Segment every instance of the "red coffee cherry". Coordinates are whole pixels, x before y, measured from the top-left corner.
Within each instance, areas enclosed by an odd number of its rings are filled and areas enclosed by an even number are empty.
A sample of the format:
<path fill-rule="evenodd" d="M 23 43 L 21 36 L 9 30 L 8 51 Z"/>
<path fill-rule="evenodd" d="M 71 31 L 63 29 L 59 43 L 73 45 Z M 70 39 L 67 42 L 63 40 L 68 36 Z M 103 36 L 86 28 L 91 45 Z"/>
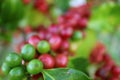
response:
<path fill-rule="evenodd" d="M 34 35 L 32 36 L 28 39 L 28 43 L 32 45 L 36 48 L 37 48 L 37 45 L 40 41 L 40 39 L 38 35 Z"/>
<path fill-rule="evenodd" d="M 59 36 L 52 36 L 49 40 L 49 42 L 51 46 L 52 49 L 55 50 L 59 49 L 61 45 L 62 41 L 61 37 Z"/>
<path fill-rule="evenodd" d="M 119 77 L 120 75 L 120 67 L 116 66 L 113 66 L 111 72 L 113 73 L 111 74 Z"/>
<path fill-rule="evenodd" d="M 99 42 L 98 42 L 91 52 L 90 57 L 90 61 L 93 63 L 100 63 L 103 59 L 103 55 L 105 54 L 106 50 L 105 46 L 101 43 Z"/>
<path fill-rule="evenodd" d="M 65 41 L 62 41 L 61 50 L 68 50 L 70 46 L 69 42 L 67 40 L 63 40 Z"/>
<path fill-rule="evenodd" d="M 64 27 L 65 28 L 61 29 L 61 33 L 60 31 L 62 37 L 66 39 L 66 38 L 70 38 L 72 36 L 73 32 L 73 28 L 71 27 L 66 27 L 68 26 Z"/>
<path fill-rule="evenodd" d="M 63 54 L 59 54 L 55 56 L 55 66 L 58 67 L 67 67 L 68 61 L 68 56 L 67 56 Z"/>
<path fill-rule="evenodd" d="M 45 69 L 49 69 L 54 68 L 55 64 L 55 61 L 53 57 L 49 54 L 42 54 L 39 58 L 40 62 L 41 60 L 43 64 Z"/>

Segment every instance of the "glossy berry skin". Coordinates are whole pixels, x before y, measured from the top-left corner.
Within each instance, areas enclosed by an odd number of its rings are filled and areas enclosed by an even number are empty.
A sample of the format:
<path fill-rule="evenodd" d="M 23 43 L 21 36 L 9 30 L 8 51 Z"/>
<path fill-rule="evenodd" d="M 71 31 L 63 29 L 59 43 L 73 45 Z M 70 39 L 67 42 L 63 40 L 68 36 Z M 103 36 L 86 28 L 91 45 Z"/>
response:
<path fill-rule="evenodd" d="M 68 50 L 70 46 L 69 41 L 66 40 L 62 41 L 61 51 L 62 50 Z"/>
<path fill-rule="evenodd" d="M 22 63 L 22 58 L 16 53 L 12 53 L 8 54 L 8 55 L 5 60 L 6 64 L 11 67 L 15 67 L 21 65 Z"/>
<path fill-rule="evenodd" d="M 39 53 L 46 53 L 50 51 L 50 43 L 49 45 L 48 41 L 43 40 L 39 42 L 37 46 L 37 49 Z"/>
<path fill-rule="evenodd" d="M 55 66 L 60 68 L 61 67 L 67 67 L 68 61 L 68 56 L 67 56 L 63 54 L 59 54 L 55 56 Z"/>
<path fill-rule="evenodd" d="M 62 41 L 61 37 L 59 36 L 54 36 L 50 38 L 49 41 L 50 45 L 53 50 L 56 50 L 60 48 Z"/>
<path fill-rule="evenodd" d="M 40 41 L 40 39 L 38 35 L 34 35 L 32 36 L 28 39 L 28 43 L 32 45 L 36 48 L 37 48 L 37 45 Z"/>
<path fill-rule="evenodd" d="M 66 39 L 66 38 L 70 38 L 72 36 L 73 32 L 73 28 L 71 27 L 66 27 L 62 29 L 61 32 L 60 32 L 62 37 Z"/>
<path fill-rule="evenodd" d="M 40 56 L 39 59 L 43 64 L 44 65 L 44 69 L 49 69 L 54 68 L 55 64 L 55 61 L 53 57 L 49 54 L 44 54 Z"/>
<path fill-rule="evenodd" d="M 26 46 L 25 44 L 21 51 L 21 54 L 24 60 L 28 61 L 33 59 L 35 55 L 36 52 L 34 47 L 30 44 L 26 44 Z"/>
<path fill-rule="evenodd" d="M 23 68 L 21 67 L 16 67 L 11 70 L 10 71 L 8 77 L 9 75 L 9 80 L 23 80 L 24 76 L 25 78 L 25 73 Z"/>
<path fill-rule="evenodd" d="M 81 30 L 86 28 L 88 21 L 86 18 L 81 18 L 78 23 L 79 29 L 81 29 Z"/>
<path fill-rule="evenodd" d="M 4 62 L 1 67 L 2 72 L 6 75 L 8 75 L 8 74 L 11 69 L 8 65 Z"/>
<path fill-rule="evenodd" d="M 34 59 L 32 60 L 28 63 L 27 68 L 28 73 L 32 74 L 36 74 L 40 73 L 43 69 L 43 65 L 41 61 L 37 59 Z"/>

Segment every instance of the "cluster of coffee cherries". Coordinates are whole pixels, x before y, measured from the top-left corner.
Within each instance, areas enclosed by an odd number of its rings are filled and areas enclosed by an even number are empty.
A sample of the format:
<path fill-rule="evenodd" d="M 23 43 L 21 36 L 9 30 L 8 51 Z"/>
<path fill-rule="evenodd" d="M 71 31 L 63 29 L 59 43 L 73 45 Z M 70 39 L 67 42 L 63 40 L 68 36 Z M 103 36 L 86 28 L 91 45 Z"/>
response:
<path fill-rule="evenodd" d="M 112 59 L 109 55 L 110 54 L 107 54 L 105 46 L 100 42 L 98 42 L 95 47 L 92 51 L 90 55 L 90 59 L 91 63 L 99 65 L 97 71 L 95 73 L 95 79 L 93 80 L 120 80 L 120 67 L 116 65 Z"/>
<path fill-rule="evenodd" d="M 20 54 L 15 53 L 11 53 L 6 56 L 5 61 L 2 66 L 2 70 L 4 74 L 8 75 L 9 79 L 10 80 L 21 80 L 26 76 L 24 75 L 29 75 L 34 78 L 33 79 L 33 80 L 38 80 L 38 79 L 41 75 L 42 70 L 44 69 L 59 68 L 63 68 L 67 66 L 68 60 L 68 56 L 63 54 L 56 54 L 52 53 L 51 45 L 48 41 L 44 40 L 40 40 L 39 37 L 38 37 L 34 35 L 33 37 L 32 35 L 28 41 L 28 43 L 23 46 L 21 50 Z M 53 42 L 51 40 L 52 45 L 57 41 Z M 37 76 L 38 76 L 37 79 L 34 77 Z"/>
<path fill-rule="evenodd" d="M 30 2 L 33 2 L 34 4 L 34 8 L 41 12 L 46 13 L 48 12 L 49 8 L 49 6 L 46 0 L 23 0 L 23 3 L 26 5 L 30 4 Z"/>
<path fill-rule="evenodd" d="M 23 80 L 21 79 L 25 77 L 23 76 L 29 75 L 34 80 L 38 80 L 38 78 L 42 77 L 42 74 L 41 74 L 44 69 L 60 68 L 64 68 L 67 67 L 68 61 L 68 57 L 72 55 L 72 52 L 70 52 L 70 41 L 72 40 L 74 41 L 79 40 L 83 38 L 85 34 L 84 31 L 86 29 L 88 18 L 89 20 L 90 14 L 88 5 L 84 5 L 84 6 L 77 8 L 72 8 L 67 12 L 58 18 L 58 24 L 53 24 L 47 28 L 41 26 L 35 30 L 34 31 L 36 34 L 31 35 L 26 41 L 21 43 L 18 48 L 17 53 L 21 53 L 20 54 L 12 53 L 7 56 L 5 60 L 5 63 L 3 63 L 2 68 L 3 73 L 8 74 L 10 80 Z M 31 31 L 29 27 L 27 30 L 30 34 L 32 30 Z"/>

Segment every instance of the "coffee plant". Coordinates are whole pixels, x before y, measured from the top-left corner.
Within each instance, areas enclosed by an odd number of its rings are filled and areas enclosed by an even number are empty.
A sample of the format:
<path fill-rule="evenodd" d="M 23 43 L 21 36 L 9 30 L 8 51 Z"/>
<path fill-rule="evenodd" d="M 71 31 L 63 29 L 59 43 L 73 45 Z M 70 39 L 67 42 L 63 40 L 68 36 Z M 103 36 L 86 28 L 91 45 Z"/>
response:
<path fill-rule="evenodd" d="M 13 39 L 12 45 L 13 51 L 9 51 L 9 52 L 6 56 L 2 62 L 0 74 L 2 73 L 3 78 L 1 80 L 120 80 L 120 75 L 119 58 L 117 58 L 118 62 L 112 57 L 111 53 L 113 53 L 109 46 L 113 42 L 109 40 L 111 40 L 113 35 L 119 31 L 119 16 L 120 12 L 119 11 L 120 5 L 114 2 L 107 2 L 100 5 L 96 6 L 93 1 L 86 0 L 80 1 L 75 0 L 75 1 L 71 0 L 15 0 L 5 0 L 0 2 L 0 38 L 2 41 L 6 40 L 6 36 L 10 37 L 10 42 Z M 103 37 L 105 33 L 111 35 L 109 39 Z M 76 1 L 78 3 L 74 5 Z"/>

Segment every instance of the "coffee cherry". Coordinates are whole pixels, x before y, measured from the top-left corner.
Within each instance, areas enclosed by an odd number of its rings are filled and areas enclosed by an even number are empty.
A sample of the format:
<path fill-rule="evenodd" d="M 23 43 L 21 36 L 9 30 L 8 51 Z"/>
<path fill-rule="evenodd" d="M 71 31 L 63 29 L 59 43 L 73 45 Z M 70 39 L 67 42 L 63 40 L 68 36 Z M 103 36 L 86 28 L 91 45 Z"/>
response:
<path fill-rule="evenodd" d="M 90 61 L 93 63 L 100 63 L 103 59 L 103 55 L 105 54 L 106 50 L 105 46 L 101 43 L 99 41 L 91 52 L 90 57 Z"/>
<path fill-rule="evenodd" d="M 25 70 L 21 67 L 16 67 L 12 69 L 9 73 L 9 80 L 23 80 L 23 79 L 25 76 L 25 71 L 24 73 Z"/>
<path fill-rule="evenodd" d="M 55 56 L 55 66 L 58 67 L 67 67 L 68 61 L 68 57 L 67 56 L 62 54 L 59 54 Z"/>
<path fill-rule="evenodd" d="M 72 36 L 72 40 L 74 41 L 78 41 L 79 40 L 83 38 L 81 37 L 83 37 L 81 32 L 79 31 L 75 31 Z"/>
<path fill-rule="evenodd" d="M 42 77 L 42 80 L 43 80 L 43 76 L 40 72 L 39 74 L 33 75 L 32 74 L 32 79 L 35 80 L 41 80 Z"/>
<path fill-rule="evenodd" d="M 62 29 L 61 32 L 61 36 L 66 39 L 66 38 L 70 38 L 72 36 L 73 32 L 73 31 L 72 27 L 66 27 Z"/>
<path fill-rule="evenodd" d="M 48 29 L 49 32 L 54 34 L 58 34 L 59 33 L 59 29 L 58 25 L 56 25 L 52 24 Z"/>
<path fill-rule="evenodd" d="M 2 72 L 6 75 L 8 75 L 8 74 L 11 69 L 8 65 L 4 62 L 1 67 Z"/>
<path fill-rule="evenodd" d="M 55 64 L 55 61 L 53 57 L 49 54 L 44 54 L 40 56 L 39 59 L 43 64 L 45 69 L 49 69 L 54 68 Z"/>
<path fill-rule="evenodd" d="M 62 41 L 61 37 L 59 36 L 54 36 L 50 38 L 49 41 L 50 45 L 53 50 L 56 50 L 60 48 Z"/>
<path fill-rule="evenodd" d="M 50 51 L 50 45 L 47 41 L 43 40 L 39 42 L 37 46 L 38 52 L 41 53 L 48 53 L 46 52 Z"/>
<path fill-rule="evenodd" d="M 18 54 L 13 52 L 13 53 L 8 54 L 8 55 L 5 60 L 6 64 L 11 67 L 15 67 L 21 65 L 22 63 L 22 59 Z"/>
<path fill-rule="evenodd" d="M 46 38 L 46 31 L 42 30 L 43 31 L 39 31 L 39 36 L 41 40 L 45 40 Z"/>
<path fill-rule="evenodd" d="M 113 73 L 111 74 L 119 77 L 120 75 L 120 67 L 114 66 L 113 65 L 111 72 Z"/>
<path fill-rule="evenodd" d="M 36 48 L 37 48 L 37 45 L 40 41 L 40 39 L 38 35 L 34 35 L 32 36 L 28 39 L 28 43 L 32 45 Z"/>
<path fill-rule="evenodd" d="M 27 68 L 28 73 L 33 74 L 37 74 L 41 72 L 42 72 L 43 68 L 43 65 L 41 61 L 37 59 L 34 59 L 28 63 Z"/>
<path fill-rule="evenodd" d="M 89 20 L 85 18 L 81 18 L 78 23 L 79 29 L 85 29 L 87 25 L 88 21 Z"/>
<path fill-rule="evenodd" d="M 34 47 L 32 45 L 28 44 L 24 45 L 24 47 L 22 49 L 21 54 L 23 58 L 23 59 L 28 61 L 33 59 L 35 55 L 36 52 Z"/>
<path fill-rule="evenodd" d="M 65 41 L 62 41 L 62 45 L 61 50 L 68 50 L 70 46 L 69 42 L 67 40 L 63 40 Z"/>

